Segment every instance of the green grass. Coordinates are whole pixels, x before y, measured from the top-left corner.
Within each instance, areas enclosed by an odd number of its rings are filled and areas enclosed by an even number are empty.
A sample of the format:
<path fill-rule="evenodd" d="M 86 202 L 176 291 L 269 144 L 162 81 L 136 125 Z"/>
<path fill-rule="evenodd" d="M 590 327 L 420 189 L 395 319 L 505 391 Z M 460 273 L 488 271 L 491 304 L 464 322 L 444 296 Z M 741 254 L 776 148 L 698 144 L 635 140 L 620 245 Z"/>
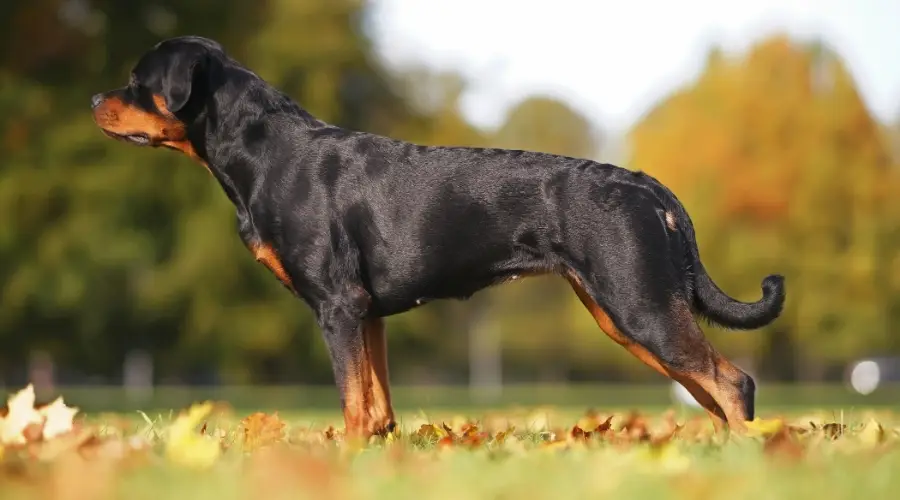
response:
<path fill-rule="evenodd" d="M 527 407 L 546 405 L 559 407 L 598 408 L 661 408 L 673 404 L 670 384 L 585 384 L 542 385 L 538 384 L 506 385 L 498 397 L 488 402 L 475 400 L 466 386 L 395 385 L 392 389 L 394 404 L 398 410 L 413 411 L 423 408 L 434 409 L 469 409 Z M 251 408 L 263 411 L 333 411 L 339 402 L 336 390 L 332 385 L 319 386 L 228 386 L 204 387 L 159 386 L 146 393 L 129 393 L 119 386 L 101 387 L 62 387 L 56 392 L 65 395 L 66 401 L 88 412 L 127 412 L 139 410 L 167 411 L 172 408 L 182 408 L 196 401 L 207 400 L 228 401 L 234 408 Z M 756 402 L 759 408 L 785 410 L 813 407 L 839 410 L 860 407 L 890 407 L 900 410 L 900 384 L 884 385 L 870 395 L 860 395 L 840 384 L 798 385 L 759 383 Z M 39 398 L 49 400 L 57 394 L 39 394 Z"/>

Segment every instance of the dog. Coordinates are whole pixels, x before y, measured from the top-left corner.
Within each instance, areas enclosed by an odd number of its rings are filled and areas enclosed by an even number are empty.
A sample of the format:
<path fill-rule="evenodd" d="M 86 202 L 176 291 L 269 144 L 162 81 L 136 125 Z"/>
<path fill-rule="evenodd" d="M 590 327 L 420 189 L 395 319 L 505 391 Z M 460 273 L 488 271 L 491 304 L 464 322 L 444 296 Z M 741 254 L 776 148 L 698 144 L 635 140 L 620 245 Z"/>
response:
<path fill-rule="evenodd" d="M 731 298 L 713 282 L 700 260 L 692 221 L 673 193 L 649 174 L 595 161 L 521 150 L 420 145 L 324 123 L 233 58 L 214 40 L 189 35 L 163 40 L 138 60 L 125 87 L 92 96 L 93 120 L 106 135 L 129 144 L 175 149 L 208 168 L 236 209 L 238 234 L 249 250 L 290 292 L 311 307 L 327 346 L 340 399 L 346 435 L 366 438 L 391 432 L 396 424 L 391 399 L 383 318 L 441 299 L 465 299 L 487 287 L 534 275 L 553 274 L 565 278 L 604 333 L 652 368 L 683 385 L 708 412 L 716 429 L 745 429 L 745 422 L 754 419 L 755 380 L 720 354 L 705 338 L 695 317 L 732 329 L 757 329 L 780 317 L 785 299 L 784 277 L 775 273 L 763 278 L 761 300 L 747 303 Z"/>

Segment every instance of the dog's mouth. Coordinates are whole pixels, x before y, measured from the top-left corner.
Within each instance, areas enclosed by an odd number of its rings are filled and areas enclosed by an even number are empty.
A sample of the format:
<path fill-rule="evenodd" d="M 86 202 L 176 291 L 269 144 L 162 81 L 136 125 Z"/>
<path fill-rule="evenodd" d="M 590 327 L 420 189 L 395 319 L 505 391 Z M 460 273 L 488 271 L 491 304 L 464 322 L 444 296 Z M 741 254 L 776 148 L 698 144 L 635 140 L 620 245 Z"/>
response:
<path fill-rule="evenodd" d="M 149 135 L 142 133 L 120 134 L 103 129 L 103 132 L 108 136 L 114 139 L 142 146 L 152 145 L 153 142 Z"/>

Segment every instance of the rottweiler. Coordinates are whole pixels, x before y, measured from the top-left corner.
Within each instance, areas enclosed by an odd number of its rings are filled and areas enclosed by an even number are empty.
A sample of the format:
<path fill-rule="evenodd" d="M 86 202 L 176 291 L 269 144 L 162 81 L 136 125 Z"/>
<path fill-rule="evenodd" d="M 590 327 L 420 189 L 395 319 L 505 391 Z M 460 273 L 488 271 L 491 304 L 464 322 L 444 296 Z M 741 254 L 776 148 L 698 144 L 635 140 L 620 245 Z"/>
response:
<path fill-rule="evenodd" d="M 370 133 L 345 129 L 322 121 L 227 54 L 218 42 L 202 37 L 186 36 L 163 40 L 138 60 L 125 87 L 92 96 L 93 120 L 106 135 L 129 144 L 176 149 L 207 168 L 236 208 L 238 234 L 251 253 L 293 294 L 311 307 L 329 351 L 348 436 L 365 438 L 390 432 L 394 427 L 383 319 L 439 299 L 465 299 L 487 287 L 535 275 L 554 274 L 566 279 L 603 332 L 650 367 L 682 384 L 709 413 L 716 429 L 742 429 L 754 416 L 755 381 L 723 356 L 706 340 L 695 317 L 732 329 L 756 329 L 771 323 L 781 314 L 785 298 L 784 277 L 775 273 L 762 279 L 762 299 L 752 303 L 733 299 L 715 284 L 701 262 L 691 219 L 672 191 L 648 174 L 590 160 L 523 150 L 419 145 Z"/>

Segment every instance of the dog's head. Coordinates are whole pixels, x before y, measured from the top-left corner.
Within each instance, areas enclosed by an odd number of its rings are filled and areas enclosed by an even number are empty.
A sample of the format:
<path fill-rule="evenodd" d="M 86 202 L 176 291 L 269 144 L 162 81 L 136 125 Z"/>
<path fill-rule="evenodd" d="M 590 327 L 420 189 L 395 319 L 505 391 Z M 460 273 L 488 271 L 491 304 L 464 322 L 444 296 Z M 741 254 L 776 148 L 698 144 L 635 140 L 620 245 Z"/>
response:
<path fill-rule="evenodd" d="M 210 72 L 214 65 L 221 64 L 226 56 L 221 46 L 212 40 L 199 37 L 178 37 L 161 42 L 140 59 L 132 71 L 128 86 L 92 96 L 93 117 L 96 123 L 108 136 L 137 145 L 162 146 L 178 149 L 196 158 L 196 154 L 188 141 L 188 126 L 202 109 L 211 89 Z"/>

